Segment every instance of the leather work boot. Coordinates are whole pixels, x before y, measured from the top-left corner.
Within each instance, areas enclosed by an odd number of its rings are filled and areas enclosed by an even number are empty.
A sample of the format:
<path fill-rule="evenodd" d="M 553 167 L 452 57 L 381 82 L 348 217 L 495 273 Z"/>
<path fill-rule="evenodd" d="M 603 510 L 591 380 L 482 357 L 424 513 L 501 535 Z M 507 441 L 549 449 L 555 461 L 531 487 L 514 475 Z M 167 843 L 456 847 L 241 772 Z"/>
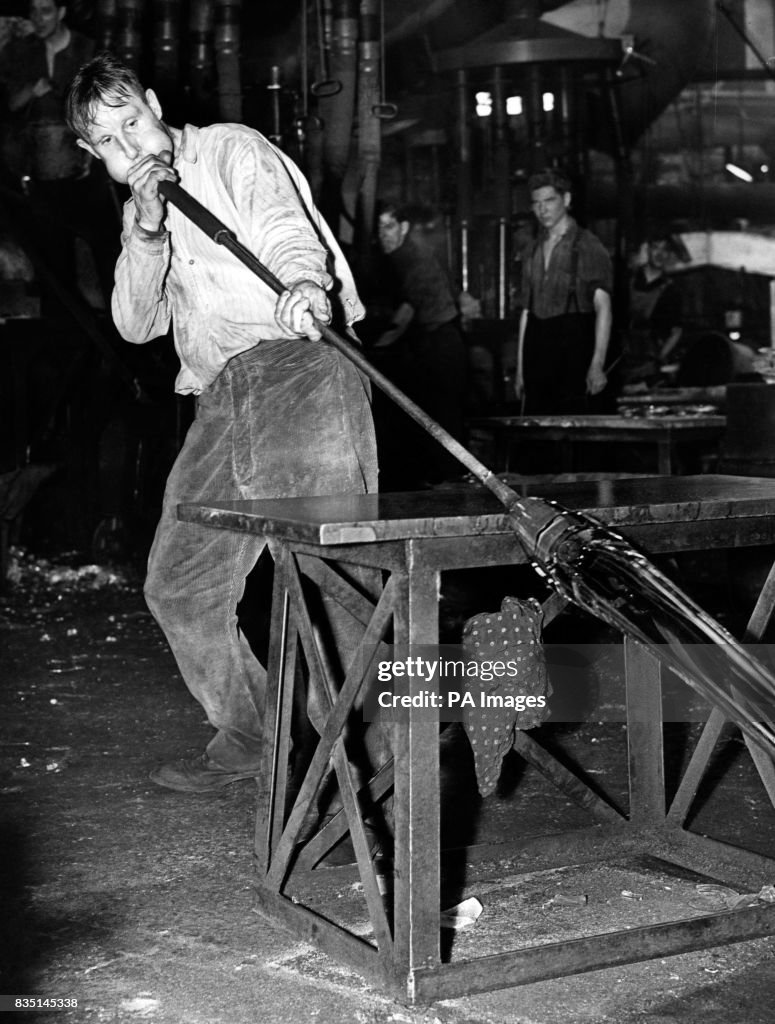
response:
<path fill-rule="evenodd" d="M 219 791 L 232 783 L 257 777 L 261 769 L 231 770 L 220 767 L 211 762 L 206 754 L 165 764 L 150 772 L 149 778 L 158 785 L 180 792 L 204 794 Z"/>

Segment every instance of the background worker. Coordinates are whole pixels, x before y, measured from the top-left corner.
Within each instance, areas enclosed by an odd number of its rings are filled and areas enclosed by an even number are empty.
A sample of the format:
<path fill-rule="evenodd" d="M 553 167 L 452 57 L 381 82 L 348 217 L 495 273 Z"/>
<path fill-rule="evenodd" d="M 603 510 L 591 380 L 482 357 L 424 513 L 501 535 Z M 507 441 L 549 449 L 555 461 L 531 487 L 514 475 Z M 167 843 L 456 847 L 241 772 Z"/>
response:
<path fill-rule="evenodd" d="M 579 226 L 570 213 L 571 187 L 569 179 L 559 171 L 548 170 L 530 177 L 528 184 L 533 210 L 539 225 L 539 234 L 531 256 L 523 268 L 522 312 L 520 316 L 515 387 L 517 398 L 522 400 L 525 414 L 568 414 L 589 412 L 591 399 L 603 392 L 607 382 L 605 368 L 611 330 L 612 266 L 607 252 L 595 235 Z"/>
<path fill-rule="evenodd" d="M 32 256 L 42 260 L 47 270 L 53 273 L 58 284 L 73 292 L 80 288 L 87 300 L 107 309 L 112 285 L 112 268 L 118 253 L 117 239 L 120 218 L 107 176 L 100 170 L 94 170 L 91 158 L 77 143 L 76 137 L 65 121 L 65 93 L 79 68 L 93 55 L 93 40 L 67 25 L 67 7 L 50 0 L 30 0 L 29 13 L 30 33 L 10 39 L 0 54 L 0 71 L 8 118 L 3 157 L 5 175 L 10 185 L 24 192 L 29 200 L 25 244 L 32 243 Z M 62 313 L 62 303 L 53 288 L 42 287 L 42 309 L 45 315 Z M 87 244 L 79 250 L 75 242 L 78 237 Z"/>
<path fill-rule="evenodd" d="M 659 376 L 661 366 L 667 362 L 677 362 L 682 334 L 682 303 L 680 290 L 666 271 L 679 254 L 679 248 L 668 233 L 654 232 L 646 241 L 646 261 L 634 269 L 630 279 L 628 327 L 625 342 L 625 376 L 627 383 L 653 383 Z"/>
<path fill-rule="evenodd" d="M 425 214 L 415 206 L 384 204 L 379 215 L 378 226 L 379 243 L 388 260 L 394 276 L 395 302 L 390 325 L 376 340 L 375 348 L 391 347 L 401 340 L 405 341 L 404 380 L 407 392 L 428 414 L 458 440 L 464 439 L 464 402 L 466 375 L 466 349 L 460 325 L 460 312 L 450 275 L 430 245 L 423 240 L 417 226 Z M 460 474 L 460 464 L 424 431 L 416 430 L 413 441 L 421 463 L 420 474 L 431 484 Z"/>

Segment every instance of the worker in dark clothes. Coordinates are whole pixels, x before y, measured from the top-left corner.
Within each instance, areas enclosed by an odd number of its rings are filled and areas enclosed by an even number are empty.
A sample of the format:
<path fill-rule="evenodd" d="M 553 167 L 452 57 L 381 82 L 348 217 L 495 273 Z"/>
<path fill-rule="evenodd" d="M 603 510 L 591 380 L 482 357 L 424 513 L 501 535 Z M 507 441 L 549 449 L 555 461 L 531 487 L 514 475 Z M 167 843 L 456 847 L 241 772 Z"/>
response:
<path fill-rule="evenodd" d="M 557 170 L 547 170 L 531 177 L 528 183 L 533 211 L 540 225 L 540 232 L 529 261 L 523 271 L 522 311 L 519 326 L 516 396 L 523 401 L 525 414 L 575 414 L 590 412 L 590 399 L 601 394 L 608 383 L 605 368 L 611 329 L 612 266 L 607 252 L 595 235 L 579 226 L 569 212 L 571 201 L 570 181 Z"/>
<path fill-rule="evenodd" d="M 397 303 L 393 312 L 390 326 L 375 342 L 377 348 L 391 346 L 404 337 L 407 344 L 407 390 L 417 403 L 458 440 L 464 437 L 463 411 L 466 371 L 465 345 L 460 326 L 460 313 L 450 276 L 430 246 L 422 240 L 415 228 L 418 212 L 409 206 L 385 205 L 380 213 L 378 225 L 379 241 L 395 275 Z M 416 438 L 422 460 L 422 474 L 429 483 L 460 475 L 460 464 L 423 431 Z"/>
<path fill-rule="evenodd" d="M 29 14 L 33 31 L 24 37 L 11 39 L 0 55 L 8 108 L 16 119 L 16 125 L 24 142 L 24 163 L 17 168 L 36 181 L 59 182 L 83 177 L 89 162 L 65 122 L 64 113 L 65 92 L 80 66 L 91 57 L 94 46 L 92 41 L 69 27 L 65 21 L 66 7 L 58 5 L 52 0 L 31 0 Z"/>
<path fill-rule="evenodd" d="M 679 347 L 682 337 L 682 305 L 680 290 L 667 272 L 668 265 L 680 254 L 671 235 L 655 233 L 648 240 L 646 246 L 646 262 L 635 270 L 630 280 L 629 297 L 629 321 L 626 339 L 626 378 L 628 383 L 653 382 L 659 375 L 661 365 L 669 361 L 677 362 L 680 354 Z"/>
<path fill-rule="evenodd" d="M 90 255 L 93 266 L 89 271 L 99 285 L 101 295 L 91 297 L 104 308 L 108 308 L 113 281 L 112 270 L 118 255 L 119 211 L 107 177 L 78 145 L 76 137 L 65 121 L 65 95 L 79 68 L 92 57 L 94 41 L 67 25 L 67 6 L 51 0 L 29 0 L 29 34 L 12 37 L 0 53 L 0 77 L 9 119 L 3 170 L 15 187 L 20 187 L 29 199 L 26 243 L 33 245 L 35 254 L 60 285 L 75 294 L 80 286 L 77 238 L 87 244 L 81 252 Z M 43 290 L 42 307 L 45 315 L 60 315 L 64 310 L 57 292 L 47 285 Z"/>

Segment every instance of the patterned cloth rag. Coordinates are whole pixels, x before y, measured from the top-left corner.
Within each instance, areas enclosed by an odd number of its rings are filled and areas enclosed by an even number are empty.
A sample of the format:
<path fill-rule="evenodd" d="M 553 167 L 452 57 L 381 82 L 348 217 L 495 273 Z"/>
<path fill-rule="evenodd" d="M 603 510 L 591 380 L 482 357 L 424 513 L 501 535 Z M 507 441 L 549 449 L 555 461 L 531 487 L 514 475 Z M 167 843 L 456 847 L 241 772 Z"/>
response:
<path fill-rule="evenodd" d="M 504 757 L 512 747 L 516 730 L 527 730 L 540 725 L 549 714 L 548 703 L 543 706 L 516 708 L 517 698 L 533 696 L 547 701 L 551 692 L 541 641 L 543 611 L 539 602 L 533 598 L 526 601 L 506 596 L 498 613 L 482 613 L 472 617 L 463 626 L 462 646 L 466 658 L 484 664 L 495 661 L 517 663 L 519 670 L 517 675 L 507 675 L 487 681 L 482 678 L 485 673 L 467 679 L 468 692 L 472 693 L 474 707 L 463 705 L 463 724 L 473 750 L 478 787 L 483 798 L 495 790 Z"/>

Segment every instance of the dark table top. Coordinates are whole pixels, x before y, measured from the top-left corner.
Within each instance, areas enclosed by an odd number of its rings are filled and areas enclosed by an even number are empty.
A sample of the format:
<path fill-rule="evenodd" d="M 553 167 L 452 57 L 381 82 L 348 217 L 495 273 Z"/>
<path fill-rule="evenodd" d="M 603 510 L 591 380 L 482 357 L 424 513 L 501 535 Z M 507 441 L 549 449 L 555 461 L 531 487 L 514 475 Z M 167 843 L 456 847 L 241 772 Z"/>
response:
<path fill-rule="evenodd" d="M 709 431 L 721 433 L 726 425 L 726 416 L 719 414 L 704 413 L 700 414 L 646 416 L 598 415 L 546 416 L 500 416 L 471 418 L 472 425 L 494 429 L 506 429 L 516 432 L 542 432 L 561 431 L 565 433 L 602 432 L 614 439 L 619 435 L 634 433 L 649 435 L 673 433 L 688 434 Z"/>
<path fill-rule="evenodd" d="M 333 496 L 243 501 L 182 504 L 177 511 L 181 520 L 243 532 L 272 535 L 312 544 L 335 545 L 426 537 L 461 537 L 514 532 L 503 506 L 488 490 L 462 489 L 351 496 Z M 529 484 L 515 490 L 522 496 L 532 495 L 554 500 L 567 508 L 584 511 L 610 526 L 677 524 L 711 520 L 775 515 L 775 479 L 711 475 L 635 478 L 567 483 Z"/>
<path fill-rule="evenodd" d="M 727 385 L 706 386 L 659 388 L 650 391 L 644 391 L 632 393 L 625 393 L 618 397 L 617 402 L 618 406 L 656 406 L 712 404 L 717 405 L 722 405 L 726 401 Z"/>

